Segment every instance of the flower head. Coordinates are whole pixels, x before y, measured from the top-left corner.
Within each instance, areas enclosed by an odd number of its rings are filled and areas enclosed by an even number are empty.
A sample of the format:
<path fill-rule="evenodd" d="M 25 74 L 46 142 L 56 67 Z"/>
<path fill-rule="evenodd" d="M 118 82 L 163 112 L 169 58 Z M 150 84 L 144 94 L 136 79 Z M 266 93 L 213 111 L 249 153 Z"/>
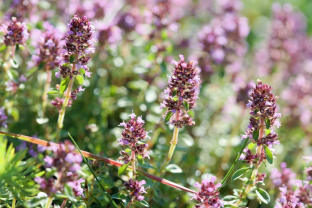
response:
<path fill-rule="evenodd" d="M 71 79 L 75 76 L 83 73 L 90 78 L 91 74 L 87 65 L 91 58 L 89 57 L 90 53 L 94 53 L 95 51 L 94 44 L 97 40 L 93 38 L 94 27 L 91 23 L 86 16 L 80 17 L 79 18 L 76 14 L 68 25 L 68 30 L 66 34 L 65 41 L 65 45 L 62 51 L 62 61 L 59 67 L 60 71 L 56 75 L 58 78 L 60 75 L 64 78 L 68 77 Z M 76 67 L 72 67 L 71 65 L 72 64 Z M 82 68 L 83 72 L 80 72 Z"/>
<path fill-rule="evenodd" d="M 296 176 L 296 174 L 289 168 L 287 168 L 287 164 L 284 162 L 282 162 L 280 166 L 280 172 L 279 170 L 275 168 L 271 171 L 270 178 L 272 181 L 274 186 L 277 187 L 281 187 L 283 186 L 290 187 L 294 184 Z"/>
<path fill-rule="evenodd" d="M 34 180 L 41 186 L 40 190 L 46 193 L 50 196 L 52 196 L 58 191 L 62 192 L 65 185 L 66 184 L 70 185 L 73 189 L 76 194 L 81 195 L 82 192 L 79 186 L 82 181 L 78 180 L 78 176 L 77 172 L 81 167 L 82 158 L 80 154 L 75 151 L 75 146 L 68 141 L 63 142 L 65 143 L 61 143 L 57 146 L 52 146 L 48 149 L 52 151 L 52 155 L 50 156 L 47 155 L 44 159 L 45 164 L 45 168 L 50 168 L 55 171 L 54 177 L 48 176 L 50 177 L 39 177 Z"/>
<path fill-rule="evenodd" d="M 195 201 L 201 202 L 195 206 L 197 207 L 195 208 L 218 208 L 223 207 L 223 203 L 219 198 L 219 193 L 218 188 L 221 187 L 221 183 L 219 183 L 215 184 L 216 177 L 214 176 L 213 176 L 210 178 L 204 179 L 201 184 L 197 182 L 196 182 L 194 186 L 198 188 L 198 191 L 193 195 L 192 199 L 197 200 Z"/>
<path fill-rule="evenodd" d="M 131 198 L 132 198 L 132 201 L 140 201 L 144 200 L 144 198 L 143 194 L 147 193 L 144 191 L 150 187 L 145 188 L 143 185 L 147 183 L 146 182 L 145 180 L 140 180 L 142 181 L 130 179 L 128 182 L 124 182 L 124 185 L 126 189 L 129 193 Z"/>
<path fill-rule="evenodd" d="M 198 74 L 200 69 L 195 68 L 197 62 L 192 61 L 186 62 L 183 55 L 180 55 L 180 62 L 172 61 L 174 65 L 174 69 L 172 74 L 168 81 L 168 87 L 164 91 L 164 95 L 165 99 L 161 106 L 167 108 L 167 113 L 171 114 L 170 123 L 174 125 L 179 128 L 189 125 L 194 125 L 195 123 L 192 119 L 187 113 L 195 107 L 198 96 L 197 97 L 200 81 Z"/>
<path fill-rule="evenodd" d="M 136 156 L 141 155 L 143 158 L 148 157 L 149 159 L 149 156 L 147 150 L 148 145 L 142 142 L 148 138 L 149 138 L 148 134 L 143 127 L 144 123 L 145 123 L 141 116 L 137 117 L 133 112 L 128 116 L 131 118 L 129 122 L 125 123 L 125 122 L 122 123 L 118 126 L 123 126 L 124 128 L 122 132 L 122 137 L 118 140 L 120 145 L 126 148 L 128 147 L 132 152 L 133 150 Z M 123 160 L 125 164 L 129 162 L 130 160 L 130 156 L 127 152 L 123 150 L 120 152 L 121 156 L 120 158 L 119 156 L 119 160 Z"/>
<path fill-rule="evenodd" d="M 27 40 L 29 36 L 29 34 L 27 30 L 28 28 L 24 22 L 22 23 L 17 21 L 16 18 L 13 17 L 10 25 L 6 27 L 7 26 L 4 26 L 5 30 L 4 38 L 4 42 L 6 45 L 7 46 L 14 46 L 17 44 L 19 44 L 24 45 Z"/>

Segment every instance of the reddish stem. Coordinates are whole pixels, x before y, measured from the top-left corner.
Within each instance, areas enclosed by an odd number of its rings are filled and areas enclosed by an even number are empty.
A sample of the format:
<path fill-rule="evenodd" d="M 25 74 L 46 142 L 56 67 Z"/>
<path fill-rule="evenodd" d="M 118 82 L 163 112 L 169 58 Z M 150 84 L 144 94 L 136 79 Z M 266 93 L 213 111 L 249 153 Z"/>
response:
<path fill-rule="evenodd" d="M 58 147 L 58 144 L 51 142 L 49 142 L 39 139 L 23 135 L 0 131 L 0 135 L 4 135 L 19 139 L 35 144 L 45 146 L 53 146 L 57 145 Z M 142 175 L 149 178 L 159 182 L 161 183 L 172 187 L 178 189 L 188 192 L 192 193 L 196 193 L 197 192 L 187 188 L 170 181 L 153 175 L 139 169 L 135 170 Z M 103 161 L 104 162 L 112 165 L 117 167 L 121 167 L 123 164 L 114 160 L 96 155 L 82 150 L 81 152 L 85 157 Z M 132 169 L 132 166 L 128 168 Z"/>

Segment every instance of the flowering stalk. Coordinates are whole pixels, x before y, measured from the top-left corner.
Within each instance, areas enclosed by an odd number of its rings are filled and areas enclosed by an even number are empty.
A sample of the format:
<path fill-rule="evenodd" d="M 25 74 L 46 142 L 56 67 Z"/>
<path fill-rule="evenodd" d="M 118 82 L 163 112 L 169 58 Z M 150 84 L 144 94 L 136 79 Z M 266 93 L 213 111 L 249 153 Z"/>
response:
<path fill-rule="evenodd" d="M 165 100 L 161 105 L 161 108 L 165 107 L 168 108 L 165 117 L 165 121 L 170 123 L 175 126 L 170 148 L 167 156 L 160 169 L 160 172 L 162 172 L 170 161 L 174 152 L 176 146 L 178 142 L 178 138 L 179 128 L 189 125 L 194 125 L 195 123 L 192 118 L 187 113 L 196 106 L 196 101 L 198 92 L 198 88 L 200 81 L 198 74 L 199 70 L 195 67 L 197 63 L 193 61 L 185 62 L 184 56 L 180 55 L 180 62 L 172 61 L 174 65 L 174 70 L 168 82 L 168 87 L 164 90 Z"/>
<path fill-rule="evenodd" d="M 7 49 L 7 50 L 4 61 L 7 63 L 3 66 L 4 70 L 7 74 L 10 80 L 14 80 L 12 73 L 10 72 L 11 62 L 12 61 L 8 61 L 9 57 L 9 53 L 11 49 L 11 59 L 13 60 L 15 53 L 15 49 L 17 45 L 24 45 L 26 42 L 29 36 L 29 34 L 27 30 L 28 28 L 25 23 L 18 22 L 16 18 L 12 16 L 12 21 L 9 26 L 3 25 L 2 26 L 2 27 L 4 31 L 4 44 L 6 45 Z"/>
<path fill-rule="evenodd" d="M 262 183 L 266 175 L 265 173 L 261 174 L 258 170 L 262 162 L 267 161 L 272 164 L 273 162 L 273 156 L 272 149 L 273 145 L 277 144 L 280 142 L 277 140 L 278 136 L 272 128 L 275 126 L 279 127 L 280 123 L 278 118 L 281 116 L 277 111 L 276 103 L 277 97 L 272 94 L 272 87 L 265 84 L 263 84 L 261 80 L 257 80 L 257 85 L 253 84 L 251 94 L 250 92 L 251 99 L 247 105 L 250 110 L 250 122 L 248 128 L 242 138 L 247 140 L 247 138 L 251 139 L 253 143 L 257 145 L 256 154 L 252 154 L 251 149 L 253 148 L 246 148 L 244 151 L 244 155 L 241 155 L 240 160 L 244 160 L 245 162 L 251 166 L 245 170 L 247 171 L 251 171 L 251 173 L 242 192 L 239 194 L 239 198 L 234 205 L 239 207 L 253 188 L 258 196 L 259 191 L 257 185 L 258 183 Z M 261 191 L 263 193 L 265 192 L 262 188 Z M 265 203 L 269 202 L 261 200 Z"/>
<path fill-rule="evenodd" d="M 45 208 L 50 208 L 52 203 L 53 199 L 52 197 L 48 197 L 48 198 Z"/>
<path fill-rule="evenodd" d="M 121 157 L 118 159 L 124 161 L 123 169 L 124 171 L 131 161 L 132 167 L 132 177 L 129 181 L 124 183 L 125 188 L 129 193 L 131 200 L 127 205 L 127 207 L 130 207 L 132 203 L 136 201 L 140 201 L 144 200 L 143 194 L 146 193 L 146 188 L 142 185 L 146 184 L 145 180 L 139 181 L 136 178 L 136 161 L 139 160 L 143 162 L 144 157 L 149 157 L 147 150 L 148 145 L 142 142 L 147 138 L 150 138 L 145 130 L 143 126 L 145 122 L 142 120 L 142 116 L 138 117 L 133 113 L 128 116 L 132 117 L 130 121 L 126 123 L 124 122 L 119 125 L 125 127 L 122 133 L 122 137 L 118 140 L 120 145 L 122 145 L 125 149 L 120 151 Z M 119 172 L 119 175 L 123 173 Z M 131 156 L 129 155 L 131 151 Z"/>
<path fill-rule="evenodd" d="M 82 86 L 84 82 L 84 76 L 90 77 L 91 73 L 87 65 L 91 58 L 88 54 L 96 52 L 93 46 L 95 41 L 92 37 L 94 28 L 93 26 L 86 16 L 84 16 L 81 18 L 75 15 L 68 26 L 68 30 L 66 34 L 66 42 L 63 50 L 62 51 L 62 59 L 61 63 L 59 67 L 59 72 L 55 73 L 56 77 L 62 77 L 63 79 L 60 85 L 60 94 L 63 94 L 65 91 L 65 98 L 61 99 L 57 97 L 56 99 L 51 102 L 59 111 L 59 115 L 57 127 L 57 136 L 56 141 L 59 141 L 60 137 L 60 133 L 62 128 L 66 110 L 67 107 L 71 106 L 72 100 L 75 100 L 77 97 L 77 93 L 84 90 Z M 73 91 L 74 80 L 77 80 L 79 87 Z"/>

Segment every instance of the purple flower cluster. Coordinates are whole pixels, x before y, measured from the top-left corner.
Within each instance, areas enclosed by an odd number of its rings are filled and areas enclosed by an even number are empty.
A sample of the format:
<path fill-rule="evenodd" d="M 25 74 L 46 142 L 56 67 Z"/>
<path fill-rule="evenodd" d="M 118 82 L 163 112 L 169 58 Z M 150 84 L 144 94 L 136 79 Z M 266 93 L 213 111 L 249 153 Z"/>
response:
<path fill-rule="evenodd" d="M 38 155 L 38 153 L 42 153 L 47 150 L 47 147 L 46 146 L 38 145 L 33 144 L 25 141 L 21 141 L 23 142 L 16 148 L 17 151 L 22 150 L 28 149 L 28 153 L 33 157 L 37 157 Z M 31 137 L 37 138 L 36 134 Z"/>
<path fill-rule="evenodd" d="M 53 31 L 46 31 L 45 33 L 41 34 L 40 40 L 38 41 L 35 53 L 36 54 L 32 56 L 32 61 L 29 65 L 28 67 L 37 66 L 41 66 L 39 65 L 44 64 L 45 68 L 51 70 L 59 66 L 60 62 L 61 61 L 59 56 L 60 50 L 60 43 L 59 45 L 60 40 Z"/>
<path fill-rule="evenodd" d="M 67 184 L 73 188 L 75 193 L 81 195 L 82 191 L 79 187 L 82 181 L 77 179 L 79 178 L 77 172 L 81 167 L 82 158 L 80 154 L 75 151 L 75 146 L 68 141 L 63 142 L 58 145 L 54 145 L 49 148 L 52 152 L 52 156 L 46 156 L 44 159 L 45 164 L 45 168 L 51 168 L 54 172 L 54 177 L 45 178 L 43 177 L 38 177 L 34 179 L 40 186 L 40 190 L 44 192 L 49 196 L 53 196 L 57 191 L 63 191 L 64 185 Z"/>
<path fill-rule="evenodd" d="M 285 77 L 288 77 L 297 73 L 305 59 L 312 56 L 310 48 L 312 43 L 306 35 L 306 20 L 302 13 L 294 12 L 291 5 L 289 4 L 280 5 L 279 3 L 275 3 L 272 7 L 271 33 L 268 39 L 266 44 L 266 48 L 260 49 L 256 55 L 256 62 L 259 69 L 257 70 L 263 74 L 271 73 L 276 67 L 282 66 L 288 70 L 284 70 Z"/>
<path fill-rule="evenodd" d="M 221 12 L 215 16 L 212 20 L 209 25 L 205 26 L 201 30 L 198 35 L 203 51 L 208 52 L 210 63 L 221 64 L 227 66 L 227 70 L 234 72 L 238 71 L 241 67 L 242 58 L 247 51 L 247 47 L 246 38 L 249 33 L 248 18 L 239 16 L 239 10 L 241 7 L 241 2 L 237 0 L 228 0 L 224 1 L 218 1 Z"/>
<path fill-rule="evenodd" d="M 132 201 L 140 201 L 144 200 L 144 198 L 143 194 L 147 193 L 144 191 L 150 187 L 144 188 L 144 186 L 142 185 L 146 184 L 146 181 L 144 180 L 140 180 L 142 181 L 130 179 L 128 182 L 124 182 L 124 185 L 126 189 L 129 193 L 131 198 L 132 198 Z"/>
<path fill-rule="evenodd" d="M 281 171 L 275 168 L 271 171 L 270 178 L 271 179 L 274 186 L 277 187 L 283 187 L 281 186 L 291 187 L 295 182 L 296 174 L 289 168 L 287 168 L 287 164 L 284 162 L 282 162 L 280 166 L 281 170 Z"/>
<path fill-rule="evenodd" d="M 144 123 L 145 123 L 143 119 L 142 121 L 142 116 L 136 118 L 136 115 L 132 112 L 133 113 L 128 116 L 132 117 L 130 121 L 126 123 L 124 122 L 119 125 L 119 126 L 123 126 L 124 128 L 122 132 L 122 137 L 118 140 L 119 144 L 126 148 L 128 148 L 135 153 L 136 156 L 140 155 L 142 158 L 149 157 L 147 150 L 148 145 L 142 142 L 143 141 L 147 138 L 149 138 L 148 134 L 143 127 Z M 123 160 L 126 165 L 131 159 L 131 157 L 126 150 L 128 149 L 124 150 L 120 150 L 121 157 L 120 155 L 119 160 Z"/>
<path fill-rule="evenodd" d="M 0 110 L 0 127 L 1 127 L 7 128 L 7 124 L 6 121 L 7 123 L 7 118 L 8 118 L 4 111 L 4 107 L 1 107 Z"/>
<path fill-rule="evenodd" d="M 10 5 L 10 9 L 7 11 L 6 16 L 12 18 L 10 17 L 15 17 L 19 20 L 23 20 L 27 17 L 29 17 L 34 14 L 38 7 L 37 5 L 39 1 L 40 0 L 13 0 Z"/>
<path fill-rule="evenodd" d="M 279 119 L 282 115 L 279 113 L 277 113 L 277 109 L 276 104 L 277 96 L 272 95 L 272 87 L 266 84 L 263 84 L 261 80 L 257 80 L 257 85 L 253 84 L 250 94 L 251 99 L 246 106 L 250 109 L 250 122 L 248 128 L 245 133 L 245 135 L 242 135 L 242 140 L 247 138 L 251 139 L 258 144 L 258 146 L 262 145 L 266 145 L 270 147 L 273 145 L 278 144 L 277 135 L 272 129 L 273 125 L 278 127 L 281 125 Z M 270 132 L 266 135 L 262 135 L 263 137 L 255 140 L 253 137 L 254 132 L 259 132 L 261 128 L 263 130 L 266 128 Z"/>
<path fill-rule="evenodd" d="M 218 188 L 221 187 L 221 183 L 215 184 L 216 177 L 214 176 L 210 177 L 212 178 L 208 178 L 204 180 L 203 179 L 201 184 L 200 185 L 197 181 L 194 186 L 198 188 L 198 191 L 193 195 L 192 199 L 197 200 L 195 201 L 201 202 L 194 207 L 199 208 L 218 208 L 223 207 L 223 203 L 221 199 L 220 201 Z"/>
<path fill-rule="evenodd" d="M 168 87 L 164 91 L 164 95 L 165 99 L 163 103 L 161 103 L 161 108 L 165 107 L 167 110 L 166 115 L 171 114 L 170 123 L 179 128 L 189 125 L 194 125 L 195 123 L 192 118 L 188 115 L 188 111 L 192 110 L 196 105 L 196 101 L 199 90 L 200 79 L 198 75 L 199 69 L 195 67 L 197 63 L 193 61 L 185 62 L 184 56 L 180 54 L 180 61 L 171 61 L 174 65 L 173 73 L 172 74 L 168 81 Z"/>
<path fill-rule="evenodd" d="M 6 46 L 14 46 L 17 44 L 19 44 L 24 45 L 27 40 L 29 36 L 29 34 L 27 30 L 28 28 L 24 22 L 22 23 L 17 21 L 13 16 L 11 24 L 7 26 L 6 25 L 2 25 L 2 27 L 4 31 L 4 42 Z"/>
<path fill-rule="evenodd" d="M 55 73 L 56 77 L 62 76 L 63 78 L 70 77 L 71 80 L 75 75 L 81 74 L 80 69 L 83 69 L 86 76 L 90 77 L 91 73 L 87 65 L 90 60 L 89 54 L 95 52 L 95 48 L 93 46 L 96 40 L 92 37 L 94 30 L 93 26 L 86 16 L 84 16 L 81 18 L 75 15 L 72 19 L 68 26 L 68 30 L 66 34 L 65 40 L 66 42 L 64 48 L 62 52 L 63 63 L 61 63 L 59 72 Z M 70 63 L 74 64 L 75 67 L 71 67 Z"/>
<path fill-rule="evenodd" d="M 51 101 L 51 104 L 60 111 L 61 111 L 64 101 L 64 98 L 62 98 L 56 97 L 55 99 Z M 69 99 L 69 101 L 66 107 L 71 107 L 72 103 L 72 99 Z"/>
<path fill-rule="evenodd" d="M 275 186 L 280 186 L 280 195 L 277 201 L 275 208 L 304 208 L 312 206 L 312 195 L 311 172 L 311 167 L 306 168 L 306 180 L 300 180 L 295 178 L 296 174 L 291 171 L 290 169 L 286 168 L 286 163 L 281 163 L 281 169 L 282 169 L 281 173 L 275 171 L 271 173 L 271 179 L 273 175 L 273 182 Z M 302 157 L 308 161 L 312 161 L 312 157 Z"/>

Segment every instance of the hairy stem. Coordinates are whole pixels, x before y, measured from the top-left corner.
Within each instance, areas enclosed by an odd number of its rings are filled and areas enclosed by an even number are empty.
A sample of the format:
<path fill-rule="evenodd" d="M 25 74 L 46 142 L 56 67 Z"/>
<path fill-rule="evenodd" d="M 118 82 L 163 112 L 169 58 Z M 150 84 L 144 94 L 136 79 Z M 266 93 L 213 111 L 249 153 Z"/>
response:
<path fill-rule="evenodd" d="M 64 199 L 60 208 L 64 208 L 68 200 L 69 199 Z"/>
<path fill-rule="evenodd" d="M 52 73 L 50 69 L 48 67 L 47 70 L 47 77 L 46 82 L 45 84 L 43 93 L 42 98 L 42 107 L 43 115 L 45 116 L 46 109 L 48 101 L 48 94 L 47 94 L 50 88 Z"/>
<path fill-rule="evenodd" d="M 70 79 L 65 95 L 65 98 L 60 112 L 59 113 L 57 128 L 57 136 L 56 141 L 57 143 L 60 139 L 60 134 L 61 130 L 63 127 L 63 123 L 65 115 L 67 105 L 68 105 L 70 99 L 72 88 L 74 81 L 73 77 L 72 79 Z M 75 69 L 75 65 L 73 65 L 72 71 L 76 70 Z"/>
<path fill-rule="evenodd" d="M 162 166 L 161 167 L 160 171 L 161 173 L 168 164 L 171 160 L 176 146 L 178 142 L 178 138 L 179 128 L 176 127 L 175 126 L 174 131 L 172 139 L 170 148 L 166 158 Z"/>
<path fill-rule="evenodd" d="M 132 168 L 133 175 L 133 179 L 137 178 L 136 177 L 136 168 L 135 159 L 136 161 L 135 155 L 135 151 L 132 150 L 131 153 Z"/>
<path fill-rule="evenodd" d="M 179 127 L 175 127 L 174 130 L 172 139 L 169 151 L 165 160 L 163 164 L 160 169 L 160 173 L 161 173 L 171 160 L 175 149 L 178 142 Z M 176 121 L 178 121 L 180 117 L 180 113 L 178 110 L 176 113 Z M 180 106 L 181 102 L 180 100 L 178 103 L 178 106 Z"/>
<path fill-rule="evenodd" d="M 50 208 L 52 203 L 53 199 L 52 197 L 49 197 L 45 206 L 45 208 Z"/>
<path fill-rule="evenodd" d="M 12 208 L 15 208 L 16 203 L 16 199 L 14 197 L 12 203 Z"/>
<path fill-rule="evenodd" d="M 237 206 L 246 198 L 248 194 L 254 186 L 255 185 L 255 181 L 261 161 L 261 157 L 262 145 L 258 146 L 257 149 L 256 153 L 260 158 L 259 160 L 254 167 L 254 169 L 252 173 L 251 177 L 249 181 L 253 182 L 252 183 L 247 185 L 244 190 L 239 200 L 235 205 L 237 205 Z M 264 134 L 264 122 L 262 118 L 261 117 L 260 124 L 259 135 L 258 139 L 259 141 L 263 138 Z"/>

